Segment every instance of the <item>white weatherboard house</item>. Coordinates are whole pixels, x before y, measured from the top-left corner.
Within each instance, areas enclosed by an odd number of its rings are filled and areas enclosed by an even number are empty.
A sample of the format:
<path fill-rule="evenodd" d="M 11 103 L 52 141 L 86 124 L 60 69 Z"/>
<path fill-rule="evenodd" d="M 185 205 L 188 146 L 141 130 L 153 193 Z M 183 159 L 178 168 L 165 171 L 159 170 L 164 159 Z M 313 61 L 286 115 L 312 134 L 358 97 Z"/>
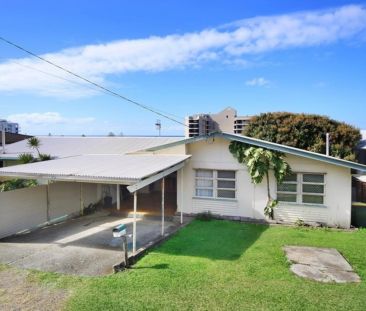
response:
<path fill-rule="evenodd" d="M 170 200 L 169 210 L 179 215 L 192 214 L 209 211 L 215 214 L 252 219 L 264 219 L 263 209 L 266 204 L 267 194 L 265 182 L 259 185 L 252 184 L 246 167 L 233 157 L 228 148 L 231 141 L 237 141 L 274 150 L 283 152 L 294 173 L 281 185 L 276 184 L 274 176 L 270 176 L 271 194 L 279 200 L 279 205 L 275 210 L 275 220 L 292 223 L 300 219 L 306 222 L 318 222 L 331 226 L 350 227 L 351 215 L 351 170 L 366 173 L 366 166 L 328 156 L 234 134 L 216 133 L 209 136 L 189 138 L 117 137 L 94 138 L 88 137 L 41 137 L 41 153 L 50 153 L 56 160 L 4 167 L 0 169 L 1 179 L 18 178 L 30 178 L 44 181 L 43 185 L 33 188 L 21 189 L 0 194 L 0 237 L 49 221 L 67 214 L 82 212 L 86 205 L 102 200 L 106 193 L 110 193 L 118 209 L 122 209 L 130 197 L 135 218 L 142 200 L 149 202 L 164 216 L 164 200 Z M 29 152 L 25 141 L 6 146 L 6 153 L 0 155 L 7 165 L 16 159 L 20 153 Z M 153 200 L 154 193 L 158 193 L 163 199 L 156 205 Z M 134 222 L 134 237 L 136 234 L 136 222 Z"/>

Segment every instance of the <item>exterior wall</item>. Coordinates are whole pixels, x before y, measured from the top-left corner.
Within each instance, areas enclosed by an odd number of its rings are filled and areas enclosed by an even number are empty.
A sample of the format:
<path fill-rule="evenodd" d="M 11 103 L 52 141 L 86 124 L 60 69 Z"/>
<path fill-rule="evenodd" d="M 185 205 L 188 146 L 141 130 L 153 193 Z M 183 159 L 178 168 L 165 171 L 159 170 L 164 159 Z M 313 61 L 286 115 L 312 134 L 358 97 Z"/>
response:
<path fill-rule="evenodd" d="M 187 154 L 193 155 L 185 167 L 178 172 L 178 195 L 177 199 L 178 210 L 191 214 L 208 211 L 224 216 L 233 216 L 260 219 L 265 219 L 263 211 L 267 201 L 267 193 L 265 181 L 259 185 L 253 185 L 246 167 L 238 163 L 228 150 L 229 141 L 219 138 L 193 143 L 187 146 Z M 299 204 L 288 204 L 280 203 L 275 212 L 275 219 L 286 222 L 295 222 L 298 218 L 308 222 L 323 222 L 331 226 L 349 227 L 351 214 L 351 177 L 350 170 L 321 162 L 288 155 L 287 160 L 290 164 L 294 172 L 326 173 L 325 200 L 324 206 Z M 236 200 L 225 199 L 195 198 L 194 169 L 236 170 Z M 270 174 L 270 188 L 272 196 L 276 197 L 276 184 L 274 176 Z"/>
<path fill-rule="evenodd" d="M 50 218 L 53 219 L 68 215 L 75 214 L 79 214 L 81 206 L 80 195 L 81 187 L 81 183 L 61 182 L 51 183 L 49 188 L 50 214 Z M 92 203 L 96 203 L 99 201 L 97 195 L 97 184 L 83 183 L 82 186 L 82 196 L 84 203 L 84 207 L 86 207 Z"/>
<path fill-rule="evenodd" d="M 259 219 L 264 219 L 263 210 L 266 200 L 266 188 L 264 184 L 256 186 L 252 184 L 246 167 L 240 164 L 233 157 L 228 149 L 229 141 L 219 138 L 212 139 L 212 138 L 207 141 L 202 141 L 191 144 L 187 146 L 187 154 L 193 155 L 183 169 L 178 172 L 178 211 L 182 208 L 184 213 L 198 213 L 207 211 L 224 216 L 235 216 Z M 194 198 L 195 190 L 194 180 L 195 174 L 195 169 L 200 169 L 236 170 L 236 200 L 226 199 Z M 183 174 L 183 191 L 182 188 L 182 172 Z"/>
<path fill-rule="evenodd" d="M 212 120 L 216 122 L 218 125 L 219 130 L 223 131 L 221 132 L 233 133 L 234 125 L 234 121 L 237 114 L 237 111 L 234 109 L 229 107 L 216 114 L 211 114 L 211 116 Z"/>
<path fill-rule="evenodd" d="M 317 161 L 302 158 L 288 155 L 287 160 L 294 172 L 325 173 L 325 199 L 324 206 L 305 204 L 301 205 L 288 203 L 280 203 L 279 206 L 275 211 L 275 219 L 282 220 L 288 222 L 294 222 L 298 219 L 302 219 L 306 222 L 322 222 L 332 226 L 350 227 L 352 198 L 352 177 L 349 169 L 336 166 Z"/>
<path fill-rule="evenodd" d="M 37 186 L 39 187 L 21 189 L 0 193 L 0 238 L 7 236 L 26 229 L 32 228 L 47 221 L 46 186 Z"/>
<path fill-rule="evenodd" d="M 0 238 L 16 233 L 20 231 L 34 228 L 47 222 L 47 185 L 42 185 L 36 187 L 20 189 L 0 193 Z M 58 182 L 56 183 L 51 183 L 49 187 L 49 206 L 50 220 L 56 219 L 63 216 L 76 215 L 80 213 L 80 184 L 71 182 Z M 96 203 L 98 200 L 97 192 L 98 184 L 89 184 L 83 183 L 83 190 L 84 206 L 86 207 L 91 203 Z"/>

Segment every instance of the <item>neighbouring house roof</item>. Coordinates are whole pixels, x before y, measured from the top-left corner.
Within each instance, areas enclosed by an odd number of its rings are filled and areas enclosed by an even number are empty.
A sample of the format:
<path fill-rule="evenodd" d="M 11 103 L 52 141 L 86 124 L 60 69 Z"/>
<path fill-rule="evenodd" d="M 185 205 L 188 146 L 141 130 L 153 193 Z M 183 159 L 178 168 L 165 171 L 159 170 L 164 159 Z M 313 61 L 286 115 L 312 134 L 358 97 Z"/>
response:
<path fill-rule="evenodd" d="M 29 138 L 33 136 L 31 136 L 22 134 L 11 133 L 9 132 L 5 132 L 5 145 L 10 144 L 12 144 Z M 0 146 L 2 146 L 2 141 L 0 138 Z"/>
<path fill-rule="evenodd" d="M 90 154 L 125 154 L 160 145 L 162 145 L 178 141 L 183 139 L 183 137 L 76 137 L 40 136 L 39 138 L 41 143 L 40 152 L 45 154 L 49 154 L 53 157 L 60 158 L 70 156 Z M 31 153 L 35 156 L 37 156 L 36 151 L 31 149 L 27 146 L 27 141 L 23 140 L 5 147 L 6 154 L 0 154 L 0 160 L 5 159 L 10 160 L 17 159 L 20 154 L 25 153 Z"/>
<path fill-rule="evenodd" d="M 365 183 L 366 183 L 366 175 L 361 175 L 357 176 L 354 176 L 354 178 L 355 178 L 359 181 Z"/>
<path fill-rule="evenodd" d="M 366 172 L 366 165 L 361 164 L 341 159 L 326 155 L 292 147 L 279 144 L 258 139 L 246 136 L 234 134 L 217 132 L 219 133 L 213 133 L 207 136 L 199 136 L 186 139 L 169 143 L 165 145 L 156 146 L 152 147 L 146 149 L 146 151 L 156 151 L 175 146 L 182 144 L 187 144 L 199 141 L 210 139 L 217 137 L 221 137 L 228 140 L 233 141 L 237 141 L 260 147 L 266 148 L 272 150 L 281 152 L 306 158 L 319 161 L 360 171 Z"/>
<path fill-rule="evenodd" d="M 364 139 L 360 141 L 357 147 L 359 149 L 365 149 L 366 151 L 366 139 Z"/>
<path fill-rule="evenodd" d="M 75 156 L 40 162 L 6 167 L 0 169 L 0 176 L 23 178 L 46 179 L 50 180 L 107 183 L 132 184 L 177 165 L 177 164 L 182 163 L 190 157 L 189 155 L 160 155 L 146 154 L 124 155 L 102 155 L 89 155 Z"/>

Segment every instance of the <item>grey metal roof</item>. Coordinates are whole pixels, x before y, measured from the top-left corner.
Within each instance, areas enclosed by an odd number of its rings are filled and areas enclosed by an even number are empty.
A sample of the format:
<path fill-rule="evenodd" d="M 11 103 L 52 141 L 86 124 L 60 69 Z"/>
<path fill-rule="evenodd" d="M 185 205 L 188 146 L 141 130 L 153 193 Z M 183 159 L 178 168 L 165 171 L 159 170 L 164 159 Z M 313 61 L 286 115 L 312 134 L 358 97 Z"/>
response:
<path fill-rule="evenodd" d="M 361 182 L 366 183 L 366 175 L 360 175 L 358 176 L 356 175 L 352 176 Z"/>
<path fill-rule="evenodd" d="M 215 137 L 221 137 L 233 141 L 237 141 L 260 147 L 266 148 L 272 150 L 290 154 L 319 161 L 360 171 L 366 172 L 366 165 L 361 164 L 325 155 L 296 148 L 262 140 L 246 136 L 234 134 L 226 133 L 219 133 L 213 133 L 207 136 L 199 136 L 178 141 L 169 143 L 165 145 L 155 146 L 156 147 L 147 148 L 147 151 L 153 151 L 160 150 L 182 144 L 187 144 Z"/>
<path fill-rule="evenodd" d="M 189 155 L 164 155 L 142 154 L 136 154 L 134 155 L 89 155 L 75 156 L 40 162 L 6 167 L 0 169 L 0 176 L 12 177 L 59 180 L 114 183 L 121 183 L 130 184 L 155 174 L 171 167 L 184 161 L 190 157 Z"/>
<path fill-rule="evenodd" d="M 73 137 L 41 136 L 39 138 L 41 143 L 40 150 L 41 153 L 49 154 L 54 157 L 64 157 L 77 155 L 94 154 L 125 154 L 160 145 L 174 142 L 184 139 L 181 137 Z M 35 156 L 37 156 L 36 152 L 27 146 L 27 140 L 23 140 L 6 146 L 6 154 L 0 154 L 0 159 L 17 159 L 20 153 L 31 153 Z"/>

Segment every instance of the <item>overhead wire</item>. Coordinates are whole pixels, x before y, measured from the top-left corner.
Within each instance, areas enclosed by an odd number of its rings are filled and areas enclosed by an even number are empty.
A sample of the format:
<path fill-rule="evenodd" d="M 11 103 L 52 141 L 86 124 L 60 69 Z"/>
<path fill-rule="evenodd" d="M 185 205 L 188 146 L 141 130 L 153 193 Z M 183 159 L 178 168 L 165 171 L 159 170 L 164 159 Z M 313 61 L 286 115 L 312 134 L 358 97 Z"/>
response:
<path fill-rule="evenodd" d="M 172 115 L 172 114 L 160 112 L 155 108 L 147 106 L 118 93 L 109 89 L 106 87 L 89 79 L 82 76 L 68 69 L 32 52 L 29 50 L 5 38 L 0 36 L 0 40 L 36 58 L 69 74 L 90 84 L 108 94 L 119 98 L 123 100 L 133 104 L 141 108 L 151 112 L 157 115 L 186 127 L 188 126 L 186 124 L 168 115 Z M 33 69 L 69 82 L 75 83 L 77 81 L 72 81 L 56 75 L 48 73 L 38 69 L 32 68 Z M 26 64 L 22 66 L 27 66 Z"/>

